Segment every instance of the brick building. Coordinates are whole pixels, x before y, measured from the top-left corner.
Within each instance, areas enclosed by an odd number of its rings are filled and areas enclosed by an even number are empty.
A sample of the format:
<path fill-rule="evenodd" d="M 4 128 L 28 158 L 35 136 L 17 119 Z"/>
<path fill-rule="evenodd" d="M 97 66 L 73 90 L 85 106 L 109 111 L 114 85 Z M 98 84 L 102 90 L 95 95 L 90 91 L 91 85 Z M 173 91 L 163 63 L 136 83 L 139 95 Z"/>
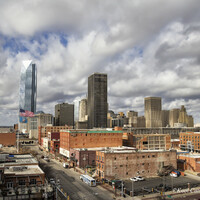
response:
<path fill-rule="evenodd" d="M 96 166 L 96 149 L 94 148 L 85 149 L 77 148 L 73 148 L 75 149 L 70 149 L 70 161 L 75 163 L 79 168 L 85 168 L 87 166 Z"/>
<path fill-rule="evenodd" d="M 41 146 L 41 138 L 44 137 L 48 137 L 48 132 L 60 132 L 60 130 L 64 129 L 68 129 L 68 126 L 55 126 L 49 125 L 51 126 L 39 126 L 38 129 L 38 142 Z"/>
<path fill-rule="evenodd" d="M 200 132 L 182 132 L 179 134 L 180 144 L 180 148 L 186 150 L 200 152 Z"/>
<path fill-rule="evenodd" d="M 176 150 L 180 149 L 180 140 L 178 139 L 171 139 L 171 148 L 174 149 L 178 149 Z"/>
<path fill-rule="evenodd" d="M 124 133 L 123 138 L 123 145 L 126 146 L 134 147 L 141 150 L 160 150 L 158 149 L 169 150 L 171 147 L 171 136 L 168 134 L 138 134 L 128 133 Z"/>
<path fill-rule="evenodd" d="M 0 154 L 0 188 L 4 196 L 7 196 L 8 199 L 41 199 L 41 190 L 45 182 L 45 175 L 43 171 L 39 168 L 37 160 L 31 155 L 29 154 L 18 155 L 4 154 Z"/>
<path fill-rule="evenodd" d="M 198 154 L 182 154 L 178 155 L 179 162 L 181 159 L 183 162 L 182 161 L 183 165 L 183 170 L 188 170 L 194 172 L 200 172 L 200 155 Z"/>
<path fill-rule="evenodd" d="M 60 154 L 61 154 L 67 157 L 70 157 L 69 152 L 70 148 L 87 148 L 104 147 L 108 147 L 112 146 L 113 147 L 122 146 L 122 137 L 123 131 L 111 131 L 100 129 L 95 130 L 91 129 L 92 130 L 61 130 L 60 133 Z"/>
<path fill-rule="evenodd" d="M 4 133 L 0 132 L 0 144 L 4 145 L 2 146 L 7 146 L 11 145 L 15 146 L 16 144 L 16 133 L 12 132 L 14 133 Z"/>
<path fill-rule="evenodd" d="M 120 179 L 127 179 L 139 175 L 147 177 L 156 176 L 160 170 L 164 167 L 169 166 L 173 166 L 176 170 L 177 166 L 177 160 L 176 151 L 172 150 L 171 151 L 155 150 L 142 151 L 138 151 L 131 149 L 117 148 L 107 149 L 108 150 L 97 151 L 96 154 L 97 175 L 102 178 L 113 179 L 111 178 Z"/>

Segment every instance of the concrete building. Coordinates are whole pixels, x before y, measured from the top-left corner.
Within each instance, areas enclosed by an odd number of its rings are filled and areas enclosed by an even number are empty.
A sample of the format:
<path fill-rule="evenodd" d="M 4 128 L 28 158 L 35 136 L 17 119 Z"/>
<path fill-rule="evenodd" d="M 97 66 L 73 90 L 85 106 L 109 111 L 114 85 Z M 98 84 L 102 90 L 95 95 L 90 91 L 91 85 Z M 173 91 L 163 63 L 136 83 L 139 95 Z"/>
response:
<path fill-rule="evenodd" d="M 168 110 L 163 110 L 161 111 L 162 123 L 162 127 L 169 127 L 169 115 L 170 111 Z"/>
<path fill-rule="evenodd" d="M 161 127 L 162 127 L 162 126 L 161 109 L 162 111 L 161 99 L 160 97 L 147 97 L 144 99 L 145 103 L 145 114 L 146 124 L 146 128 Z"/>
<path fill-rule="evenodd" d="M 48 125 L 46 126 L 39 126 L 38 129 L 38 143 L 41 144 L 41 138 L 46 137 L 48 137 L 48 133 L 51 132 L 61 132 L 59 131 L 63 129 L 67 129 L 70 127 L 64 126 L 56 126 Z M 70 128 L 72 128 L 71 126 Z"/>
<path fill-rule="evenodd" d="M 87 112 L 88 108 L 87 103 L 87 99 L 83 99 L 80 101 L 79 112 L 79 121 L 84 122 L 82 121 L 87 121 L 87 117 L 88 113 Z"/>
<path fill-rule="evenodd" d="M 108 109 L 107 96 L 107 74 L 95 73 L 88 77 L 88 128 L 95 128 L 93 127 L 100 128 L 106 128 L 107 126 L 107 113 Z"/>
<path fill-rule="evenodd" d="M 169 150 L 171 147 L 171 136 L 168 134 L 138 134 L 128 133 L 124 133 L 123 142 L 123 146 L 126 146 L 133 147 L 140 150 Z"/>
<path fill-rule="evenodd" d="M 101 178 L 112 179 L 128 179 L 131 177 L 137 176 L 139 175 L 147 177 L 157 176 L 159 171 L 161 171 L 164 167 L 171 166 L 176 169 L 177 167 L 177 158 L 176 151 L 172 150 L 171 151 L 155 150 L 149 151 L 151 150 L 145 151 L 137 151 L 133 149 L 126 148 L 122 148 L 113 148 L 105 150 L 97 151 L 96 156 L 97 175 Z"/>
<path fill-rule="evenodd" d="M 59 104 L 55 105 L 55 125 L 58 126 L 65 126 L 65 125 L 74 127 L 74 104 L 62 103 L 63 104 Z"/>
<path fill-rule="evenodd" d="M 70 156 L 69 152 L 71 148 L 94 148 L 99 147 L 122 146 L 122 139 L 123 131 L 109 131 L 105 129 L 92 129 L 90 130 L 61 130 L 60 133 L 60 154 L 64 155 L 64 156 L 69 158 Z"/>
<path fill-rule="evenodd" d="M 13 133 L 6 133 L 8 132 L 4 133 L 0 132 L 0 145 L 7 146 L 16 146 L 16 133 L 12 132 Z"/>
<path fill-rule="evenodd" d="M 178 123 L 180 109 L 172 109 L 171 111 L 170 109 L 169 118 L 169 123 L 170 127 L 174 127 L 174 123 Z"/>
<path fill-rule="evenodd" d="M 46 126 L 48 124 L 53 124 L 53 115 L 51 114 L 41 113 L 37 113 L 39 114 L 35 114 L 34 117 L 28 117 L 28 124 L 27 122 L 28 128 L 29 138 L 33 138 L 38 139 L 38 127 L 41 126 Z"/>

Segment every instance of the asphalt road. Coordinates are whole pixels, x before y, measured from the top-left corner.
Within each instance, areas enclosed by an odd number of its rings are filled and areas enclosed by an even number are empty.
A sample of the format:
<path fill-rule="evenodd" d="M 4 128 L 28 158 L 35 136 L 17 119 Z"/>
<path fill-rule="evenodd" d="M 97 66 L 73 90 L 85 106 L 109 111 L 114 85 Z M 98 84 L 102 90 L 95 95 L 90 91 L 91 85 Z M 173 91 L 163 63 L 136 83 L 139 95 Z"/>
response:
<path fill-rule="evenodd" d="M 154 178 L 150 178 L 143 181 L 134 182 L 133 184 L 134 192 L 142 194 L 143 193 L 149 193 L 141 190 L 144 187 L 152 191 L 152 188 L 159 188 L 159 186 L 163 185 L 168 186 L 172 188 L 180 188 L 185 189 L 183 188 L 188 188 L 188 183 L 190 183 L 191 188 L 194 187 L 200 186 L 200 177 L 186 176 L 181 176 L 177 178 L 171 177 L 172 176 L 167 176 L 163 178 L 162 177 Z M 128 180 L 126 181 L 125 182 L 125 187 L 128 191 L 132 191 L 132 182 Z"/>
<path fill-rule="evenodd" d="M 80 180 L 80 174 L 76 172 L 71 169 L 67 169 L 63 168 L 60 164 L 55 161 L 51 160 L 50 162 L 47 162 L 42 159 L 40 159 L 40 167 L 42 168 L 46 175 L 46 177 L 50 179 L 50 178 L 59 179 L 61 187 L 65 193 L 66 192 L 70 197 L 70 200 L 111 200 L 113 195 L 113 194 L 106 190 L 100 187 L 101 186 L 91 187 L 89 186 Z"/>

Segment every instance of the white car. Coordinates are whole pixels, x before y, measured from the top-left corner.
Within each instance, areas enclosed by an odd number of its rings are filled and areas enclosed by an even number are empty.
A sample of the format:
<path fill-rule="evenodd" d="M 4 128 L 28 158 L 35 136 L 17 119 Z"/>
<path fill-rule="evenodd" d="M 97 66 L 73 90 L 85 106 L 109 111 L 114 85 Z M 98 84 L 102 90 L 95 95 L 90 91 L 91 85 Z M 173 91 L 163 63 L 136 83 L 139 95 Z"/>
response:
<path fill-rule="evenodd" d="M 177 178 L 178 177 L 177 174 L 173 173 L 170 173 L 170 176 Z"/>
<path fill-rule="evenodd" d="M 136 177 L 133 177 L 129 179 L 132 181 L 137 182 L 138 180 L 137 181 Z"/>
<path fill-rule="evenodd" d="M 50 182 L 51 184 L 55 184 L 55 180 L 52 178 L 50 178 Z"/>
<path fill-rule="evenodd" d="M 144 179 L 144 178 L 140 176 L 136 176 L 135 178 L 139 181 L 143 181 Z"/>

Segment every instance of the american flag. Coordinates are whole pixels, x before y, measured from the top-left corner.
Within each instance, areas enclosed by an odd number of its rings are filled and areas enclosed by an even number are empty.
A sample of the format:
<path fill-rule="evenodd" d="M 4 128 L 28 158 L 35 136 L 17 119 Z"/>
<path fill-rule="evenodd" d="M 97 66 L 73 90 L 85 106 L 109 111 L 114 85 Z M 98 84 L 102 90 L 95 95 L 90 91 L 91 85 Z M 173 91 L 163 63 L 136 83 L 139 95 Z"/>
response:
<path fill-rule="evenodd" d="M 30 111 L 26 110 L 20 109 L 20 116 L 27 117 L 34 117 L 34 113 Z"/>

